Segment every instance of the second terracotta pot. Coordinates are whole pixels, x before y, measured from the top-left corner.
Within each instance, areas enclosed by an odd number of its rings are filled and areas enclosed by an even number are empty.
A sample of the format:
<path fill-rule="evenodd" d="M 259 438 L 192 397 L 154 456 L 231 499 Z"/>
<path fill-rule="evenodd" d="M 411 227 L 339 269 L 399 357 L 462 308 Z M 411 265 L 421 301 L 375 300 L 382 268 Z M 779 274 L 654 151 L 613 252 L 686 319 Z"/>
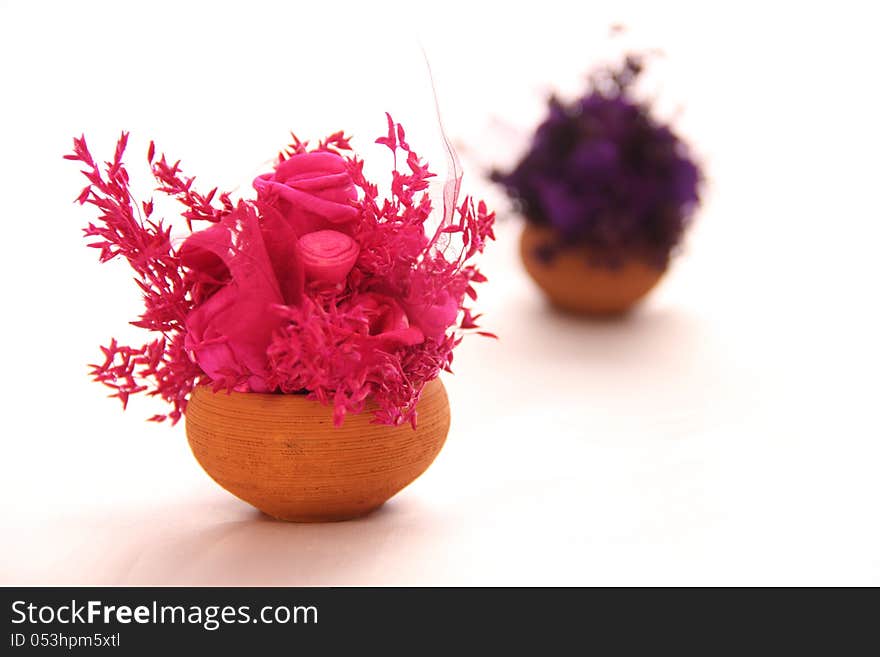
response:
<path fill-rule="evenodd" d="M 415 430 L 409 425 L 394 427 L 372 423 L 374 407 L 369 405 L 363 413 L 346 416 L 342 427 L 333 427 L 332 409 L 301 395 L 214 392 L 204 386 L 195 389 L 186 409 L 186 432 L 192 452 L 205 471 L 225 489 L 269 515 L 282 520 L 305 522 L 344 520 L 364 515 L 377 508 L 423 473 L 437 456 L 445 441 L 450 422 L 449 404 L 442 382 L 438 379 L 426 384 L 418 408 L 418 422 Z"/>
<path fill-rule="evenodd" d="M 579 314 L 605 316 L 622 314 L 629 310 L 655 287 L 666 271 L 656 268 L 636 259 L 626 260 L 621 266 L 613 268 L 590 263 L 589 250 L 585 247 L 566 249 L 555 254 L 551 260 L 545 261 L 536 255 L 542 247 L 557 242 L 556 234 L 553 229 L 526 223 L 521 238 L 521 256 L 527 271 L 553 304 L 566 311 Z"/>

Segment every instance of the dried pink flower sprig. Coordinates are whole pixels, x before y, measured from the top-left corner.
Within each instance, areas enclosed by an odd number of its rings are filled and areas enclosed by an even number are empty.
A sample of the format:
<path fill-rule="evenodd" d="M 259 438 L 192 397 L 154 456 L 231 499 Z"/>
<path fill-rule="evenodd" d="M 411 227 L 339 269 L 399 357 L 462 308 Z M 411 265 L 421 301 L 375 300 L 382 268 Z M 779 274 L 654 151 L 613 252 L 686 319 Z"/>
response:
<path fill-rule="evenodd" d="M 415 407 L 424 385 L 452 366 L 453 350 L 467 331 L 481 333 L 467 301 L 476 298 L 474 284 L 486 281 L 471 261 L 493 236 L 494 214 L 468 197 L 430 235 L 425 224 L 434 211 L 427 189 L 433 175 L 407 142 L 403 128 L 388 116 L 388 134 L 377 140 L 395 154 L 390 197 L 385 199 L 363 175 L 363 161 L 352 153 L 348 138 L 336 132 L 313 149 L 296 138 L 280 155 L 274 170 L 255 179 L 256 199 L 233 202 L 227 193 L 198 193 L 177 163 L 171 164 L 150 145 L 148 160 L 161 192 L 182 202 L 189 235 L 176 248 L 168 225 L 153 219 L 153 200 L 137 204 L 129 191 L 129 178 L 122 160 L 128 136 L 123 132 L 112 161 L 101 167 L 91 157 L 84 138 L 74 139 L 74 152 L 65 158 L 82 162 L 89 183 L 77 200 L 97 207 L 100 219 L 84 230 L 103 262 L 121 255 L 132 265 L 146 308 L 134 324 L 157 335 L 141 347 L 122 346 L 115 339 L 102 349 L 105 362 L 91 366 L 94 379 L 112 388 L 125 407 L 130 395 L 143 392 L 171 403 L 172 411 L 149 419 L 179 421 L 195 385 L 247 392 L 308 393 L 311 398 L 333 406 L 335 423 L 341 424 L 345 414 L 362 412 L 368 398 L 377 402 L 375 421 L 392 425 L 416 422 Z M 407 165 L 403 172 L 396 167 L 400 155 Z M 192 232 L 194 221 L 208 226 Z"/>

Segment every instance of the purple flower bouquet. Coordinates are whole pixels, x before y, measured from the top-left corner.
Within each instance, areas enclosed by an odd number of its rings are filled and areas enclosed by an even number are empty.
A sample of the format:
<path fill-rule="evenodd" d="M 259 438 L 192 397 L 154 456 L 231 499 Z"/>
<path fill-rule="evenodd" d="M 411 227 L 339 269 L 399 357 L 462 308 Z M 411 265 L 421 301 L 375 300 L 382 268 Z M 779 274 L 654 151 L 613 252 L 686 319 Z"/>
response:
<path fill-rule="evenodd" d="M 495 171 L 492 178 L 503 186 L 527 220 L 522 240 L 522 254 L 527 270 L 556 305 L 577 313 L 612 314 L 626 311 L 659 281 L 676 251 L 699 203 L 701 172 L 685 144 L 669 126 L 654 118 L 651 104 L 636 99 L 632 88 L 644 69 L 644 56 L 628 55 L 618 67 L 601 68 L 592 75 L 586 94 L 569 103 L 552 96 L 546 119 L 537 127 L 529 149 L 511 171 Z"/>

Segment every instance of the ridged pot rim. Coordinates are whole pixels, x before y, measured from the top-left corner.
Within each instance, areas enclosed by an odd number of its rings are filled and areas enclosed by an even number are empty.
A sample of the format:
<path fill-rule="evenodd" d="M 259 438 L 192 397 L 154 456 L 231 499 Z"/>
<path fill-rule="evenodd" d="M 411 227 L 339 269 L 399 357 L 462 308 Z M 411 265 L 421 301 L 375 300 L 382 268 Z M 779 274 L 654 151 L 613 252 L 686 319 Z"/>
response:
<path fill-rule="evenodd" d="M 249 405 L 253 407 L 259 404 L 285 405 L 307 409 L 315 416 L 332 416 L 333 408 L 331 404 L 325 404 L 317 399 L 309 399 L 309 393 L 249 392 L 221 389 L 215 391 L 210 384 L 200 384 L 194 387 L 193 394 L 209 393 L 221 398 L 226 397 L 239 403 L 244 402 L 253 402 Z M 375 426 L 381 426 L 372 422 L 374 411 L 379 410 L 378 403 L 368 398 L 362 411 L 358 413 L 346 413 L 344 422 L 356 421 L 360 418 L 365 418 Z M 430 392 L 430 388 L 438 386 L 446 390 L 441 378 L 438 376 L 426 382 L 422 390 L 418 404 Z"/>
<path fill-rule="evenodd" d="M 584 259 L 585 269 L 603 270 L 613 272 L 632 264 L 640 265 L 653 270 L 660 274 L 664 274 L 669 270 L 675 251 L 668 254 L 666 263 L 661 267 L 638 253 L 624 252 L 618 254 L 620 258 L 620 266 L 613 266 L 601 261 L 606 259 L 602 254 L 602 250 L 583 243 L 574 243 L 560 240 L 562 254 L 571 255 L 584 254 L 588 257 Z M 536 240 L 545 236 L 551 237 L 560 235 L 560 231 L 553 226 L 534 223 L 526 217 L 520 239 L 524 239 L 529 231 Z M 533 254 L 530 256 L 539 264 L 544 265 L 548 264 Z M 597 254 L 598 262 L 589 257 Z"/>

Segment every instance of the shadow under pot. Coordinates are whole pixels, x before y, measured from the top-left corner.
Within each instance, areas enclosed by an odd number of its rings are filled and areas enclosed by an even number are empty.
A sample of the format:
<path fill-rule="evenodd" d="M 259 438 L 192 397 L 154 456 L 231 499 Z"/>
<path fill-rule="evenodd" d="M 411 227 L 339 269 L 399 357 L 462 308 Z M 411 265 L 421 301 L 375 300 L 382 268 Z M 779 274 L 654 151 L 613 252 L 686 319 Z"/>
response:
<path fill-rule="evenodd" d="M 526 223 L 521 236 L 520 251 L 526 270 L 552 303 L 560 309 L 581 315 L 612 316 L 625 313 L 650 292 L 665 274 L 666 269 L 652 266 L 636 258 L 631 258 L 614 267 L 591 262 L 589 247 L 583 246 L 569 247 L 556 251 L 550 259 L 540 258 L 539 253 L 547 247 L 559 243 L 555 229 Z"/>
<path fill-rule="evenodd" d="M 347 415 L 341 427 L 333 427 L 332 408 L 307 399 L 305 395 L 213 392 L 208 386 L 196 387 L 186 409 L 186 431 L 190 447 L 199 464 L 224 489 L 276 519 L 299 522 L 339 521 L 362 516 L 376 509 L 427 470 L 443 446 L 450 425 L 450 409 L 443 383 L 437 378 L 426 385 L 419 402 L 417 429 L 408 424 L 396 427 L 372 423 L 375 406 L 368 403 L 363 413 Z"/>

